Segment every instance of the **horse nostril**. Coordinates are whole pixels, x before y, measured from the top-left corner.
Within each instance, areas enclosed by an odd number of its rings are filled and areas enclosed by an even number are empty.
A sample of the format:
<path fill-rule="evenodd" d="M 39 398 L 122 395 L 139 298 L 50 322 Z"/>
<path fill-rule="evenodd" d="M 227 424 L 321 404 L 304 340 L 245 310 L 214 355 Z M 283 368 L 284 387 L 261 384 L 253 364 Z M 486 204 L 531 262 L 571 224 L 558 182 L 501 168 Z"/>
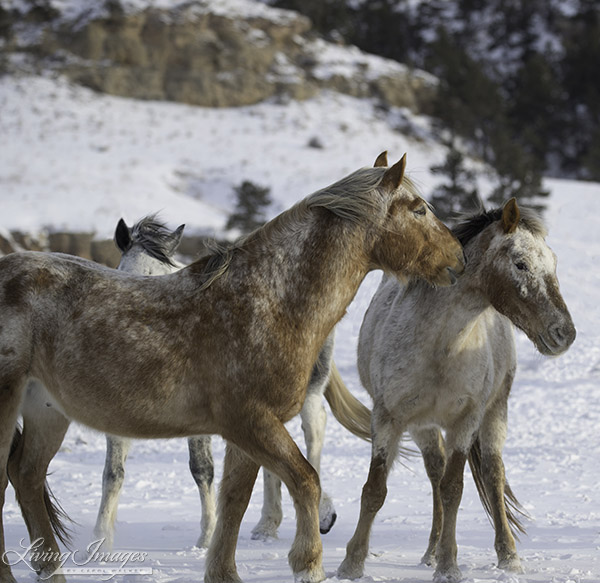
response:
<path fill-rule="evenodd" d="M 574 326 L 570 325 L 556 325 L 550 327 L 548 331 L 550 338 L 558 345 L 563 346 L 567 346 L 571 344 L 574 340 L 576 334 Z"/>

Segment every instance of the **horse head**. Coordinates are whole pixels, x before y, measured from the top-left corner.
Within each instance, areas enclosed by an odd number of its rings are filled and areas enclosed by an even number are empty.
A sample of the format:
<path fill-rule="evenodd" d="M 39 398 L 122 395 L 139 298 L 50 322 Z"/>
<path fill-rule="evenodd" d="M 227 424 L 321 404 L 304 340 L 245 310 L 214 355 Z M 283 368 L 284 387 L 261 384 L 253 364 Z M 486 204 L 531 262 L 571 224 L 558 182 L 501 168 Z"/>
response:
<path fill-rule="evenodd" d="M 403 279 L 422 278 L 432 284 L 441 286 L 452 285 L 463 271 L 465 266 L 462 246 L 449 229 L 436 217 L 428 203 L 420 196 L 411 180 L 405 176 L 406 154 L 398 163 L 385 170 L 378 188 L 382 196 L 387 203 L 384 217 L 376 229 L 373 250 L 373 256 L 378 267 Z M 383 152 L 374 163 L 376 167 L 387 166 L 387 156 Z"/>
<path fill-rule="evenodd" d="M 512 198 L 495 215 L 496 219 L 489 230 L 488 248 L 485 254 L 486 259 L 481 262 L 480 272 L 488 298 L 496 310 L 508 318 L 529 337 L 540 353 L 553 357 L 566 351 L 575 339 L 576 331 L 571 317 L 561 294 L 556 273 L 557 260 L 555 255 L 545 242 L 546 228 L 535 212 L 527 208 L 519 208 L 516 199 Z"/>
<path fill-rule="evenodd" d="M 185 225 L 181 225 L 175 230 L 171 232 L 165 225 L 158 221 L 155 215 L 150 215 L 137 222 L 131 229 L 121 217 L 118 223 L 115 232 L 114 240 L 122 255 L 118 268 L 119 270 L 146 275 L 158 275 L 170 273 L 180 266 L 174 261 L 173 257 L 180 243 Z"/>

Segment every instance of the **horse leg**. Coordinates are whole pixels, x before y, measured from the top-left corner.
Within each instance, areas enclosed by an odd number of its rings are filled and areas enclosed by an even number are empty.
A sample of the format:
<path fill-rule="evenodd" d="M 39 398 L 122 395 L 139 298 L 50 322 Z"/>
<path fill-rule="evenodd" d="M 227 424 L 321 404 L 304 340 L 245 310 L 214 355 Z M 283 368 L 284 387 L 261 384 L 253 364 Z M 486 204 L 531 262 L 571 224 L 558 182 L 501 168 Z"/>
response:
<path fill-rule="evenodd" d="M 456 583 L 461 580 L 462 575 L 457 563 L 456 524 L 459 505 L 462 497 L 464 468 L 467 457 L 466 453 L 460 449 L 451 449 L 440 485 L 440 490 L 443 513 L 442 527 L 436 553 L 436 569 L 434 575 L 434 583 Z"/>
<path fill-rule="evenodd" d="M 8 367 L 0 368 L 0 500 L 0 583 L 17 583 L 10 570 L 11 553 L 6 554 L 3 518 L 3 511 L 6 488 L 8 484 L 8 474 L 7 469 L 12 447 L 13 438 L 20 407 L 23 389 L 25 384 L 25 378 L 17 374 L 9 375 L 7 369 Z"/>
<path fill-rule="evenodd" d="M 507 414 L 507 409 L 506 399 L 497 405 L 489 409 L 485 416 L 479 432 L 479 442 L 481 446 L 481 472 L 491 512 L 495 530 L 495 548 L 497 555 L 499 568 L 516 572 L 522 572 L 522 566 L 517 553 L 515 541 L 508 521 L 505 500 L 505 487 L 506 483 L 504 465 L 502 459 L 502 450 L 506 436 Z"/>
<path fill-rule="evenodd" d="M 107 447 L 104 469 L 103 473 L 102 492 L 101 502 L 94 531 L 95 536 L 103 540 L 107 548 L 112 549 L 114 540 L 114 528 L 117 512 L 118 502 L 125 475 L 125 464 L 131 445 L 131 440 L 123 437 L 113 436 L 106 434 Z"/>
<path fill-rule="evenodd" d="M 241 522 L 251 496 L 253 486 L 258 472 L 259 466 L 241 450 L 231 443 L 227 441 L 223 470 L 223 474 L 219 490 L 216 527 L 207 554 L 205 575 L 204 579 L 205 583 L 241 583 L 235 564 L 235 551 Z"/>
<path fill-rule="evenodd" d="M 217 527 L 209 550 L 205 582 L 239 582 L 235 567 L 234 554 L 240 522 L 249 500 L 258 468 L 261 464 L 280 477 L 286 485 L 294 502 L 297 518 L 296 536 L 288 557 L 292 569 L 298 583 L 317 583 L 326 578 L 322 566 L 322 548 L 318 527 L 318 503 L 320 495 L 320 487 L 316 471 L 303 456 L 282 423 L 268 412 L 258 416 L 254 410 L 242 412 L 244 422 L 232 423 L 232 433 L 226 431 L 224 437 L 242 447 L 245 455 L 231 453 L 233 449 L 228 449 L 229 462 L 225 465 L 219 498 Z"/>
<path fill-rule="evenodd" d="M 326 339 L 320 352 L 316 363 L 313 368 L 304 404 L 300 414 L 307 450 L 307 458 L 320 476 L 320 462 L 324 439 L 327 416 L 322 401 L 323 396 L 330 374 L 333 357 L 335 330 L 333 330 Z M 281 481 L 274 474 L 263 468 L 264 491 L 261 518 L 252 531 L 252 540 L 266 540 L 270 538 L 277 538 L 277 530 L 283 518 L 281 502 Z M 322 490 L 319 507 L 320 525 L 320 532 L 325 535 L 333 526 L 337 518 L 331 497 Z"/>
<path fill-rule="evenodd" d="M 322 392 L 326 384 L 321 385 L 321 393 L 311 392 L 312 384 L 310 385 L 301 413 L 302 427 L 305 437 L 307 449 L 307 459 L 319 474 L 320 472 L 320 461 L 324 438 L 326 419 L 326 412 L 322 402 Z M 281 491 L 281 481 L 272 473 L 265 469 L 263 470 L 264 486 L 263 506 L 260 520 L 252 531 L 252 540 L 266 540 L 270 538 L 277 538 L 277 530 L 282 520 Z M 332 501 L 328 494 L 322 491 L 319 507 L 320 529 L 321 534 L 329 532 L 337 517 Z"/>
<path fill-rule="evenodd" d="M 446 464 L 443 439 L 438 429 L 417 429 L 411 431 L 411 436 L 421 451 L 426 471 L 432 485 L 433 510 L 432 525 L 427 549 L 421 559 L 421 563 L 431 566 L 435 566 L 435 553 L 441 532 L 443 516 L 442 504 L 440 486 Z"/>
<path fill-rule="evenodd" d="M 392 464 L 397 454 L 399 440 L 402 434 L 394 425 L 390 416 L 386 412 L 379 410 L 376 404 L 373 410 L 372 423 L 372 457 L 368 477 L 362 491 L 361 504 L 359 519 L 353 536 L 347 546 L 345 558 L 338 569 L 338 577 L 344 579 L 356 579 L 363 575 L 365 559 L 367 555 L 371 528 L 376 515 L 384 503 L 387 492 L 387 477 Z"/>
<path fill-rule="evenodd" d="M 277 476 L 263 468 L 263 504 L 261 512 L 261 517 L 259 521 L 252 530 L 251 538 L 254 540 L 267 540 L 271 538 L 277 538 L 277 531 L 283 517 L 281 495 L 281 482 Z"/>
<path fill-rule="evenodd" d="M 198 488 L 201 502 L 202 513 L 201 520 L 201 533 L 195 546 L 202 548 L 208 547 L 215 528 L 216 518 L 216 510 L 214 480 L 214 465 L 211 448 L 211 436 L 198 436 L 188 438 L 189 460 L 189 467 L 194 480 Z"/>
<path fill-rule="evenodd" d="M 60 507 L 54 504 L 46 482 L 48 467 L 61 445 L 69 425 L 69 420 L 53 407 L 48 405 L 47 393 L 44 387 L 35 380 L 29 384 L 22 408 L 23 424 L 22 433 L 16 432 L 13 444 L 13 452 L 9 458 L 8 469 L 9 478 L 15 489 L 17 498 L 32 542 L 40 541 L 43 546 L 39 551 L 45 551 L 42 558 L 31 561 L 32 567 L 39 573 L 41 578 L 48 579 L 60 565 L 59 561 L 51 559 L 60 553 L 55 533 L 64 544 L 68 543 L 69 535 L 60 521 L 64 514 Z M 56 583 L 65 580 L 63 575 L 54 575 L 50 580 Z"/>
<path fill-rule="evenodd" d="M 321 387 L 321 391 L 308 392 L 301 412 L 302 426 L 306 443 L 307 458 L 320 476 L 321 457 L 325 435 L 327 416 L 323 403 L 323 393 L 327 377 Z M 329 532 L 337 519 L 337 515 L 331 497 L 322 489 L 319 507 L 320 527 L 321 535 Z"/>

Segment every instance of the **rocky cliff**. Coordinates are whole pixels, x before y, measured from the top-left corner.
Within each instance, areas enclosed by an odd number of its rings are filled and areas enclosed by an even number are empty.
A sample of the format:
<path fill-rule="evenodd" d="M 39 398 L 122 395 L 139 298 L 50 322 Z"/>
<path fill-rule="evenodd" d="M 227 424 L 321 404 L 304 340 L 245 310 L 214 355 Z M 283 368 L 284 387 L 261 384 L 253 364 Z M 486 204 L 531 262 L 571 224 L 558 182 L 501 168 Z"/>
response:
<path fill-rule="evenodd" d="M 175 2 L 142 6 L 133 0 L 117 1 L 66 0 L 56 4 L 61 10 L 54 8 L 53 0 L 23 0 L 19 3 L 0 0 L 0 50 L 4 58 L 4 66 L 12 70 L 27 65 L 61 72 L 76 82 L 109 94 L 141 99 L 168 100 L 203 106 L 226 107 L 252 104 L 268 98 L 307 99 L 323 88 L 360 97 L 375 97 L 388 105 L 406 107 L 416 112 L 428 112 L 436 82 L 429 76 L 394 62 L 370 56 L 352 47 L 342 47 L 319 38 L 313 31 L 307 18 L 291 11 L 278 10 L 251 0 Z"/>

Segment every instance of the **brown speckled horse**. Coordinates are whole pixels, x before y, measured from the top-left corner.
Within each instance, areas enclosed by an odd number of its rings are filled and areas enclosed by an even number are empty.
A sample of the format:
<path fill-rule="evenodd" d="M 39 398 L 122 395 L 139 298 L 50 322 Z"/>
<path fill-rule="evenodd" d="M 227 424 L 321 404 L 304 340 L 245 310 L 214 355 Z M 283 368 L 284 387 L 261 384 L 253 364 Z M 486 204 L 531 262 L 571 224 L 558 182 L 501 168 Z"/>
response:
<path fill-rule="evenodd" d="M 218 433 L 227 440 L 216 530 L 207 556 L 205 582 L 239 582 L 235 562 L 237 536 L 259 467 L 263 465 L 282 479 L 293 498 L 297 514 L 297 533 L 288 558 L 297 581 L 316 583 L 324 578 L 318 511 L 320 488 L 318 476 L 284 428 L 284 423 L 300 412 L 313 366 L 327 336 L 344 313 L 368 271 L 382 269 L 401 278 L 419 277 L 441 286 L 453 283 L 464 268 L 463 248 L 404 177 L 405 158 L 388 169 L 381 155 L 373 168 L 364 168 L 313 194 L 227 250 L 202 259 L 170 275 L 145 277 L 110 269 L 71 256 L 32 252 L 11 254 L 0 260 L 0 507 L 4 502 L 7 463 L 22 396 L 28 379 L 37 378 L 45 385 L 56 407 L 69 417 L 105 433 L 144 438 L 165 438 Z M 0 581 L 15 582 L 8 565 L 0 562 Z M 45 541 L 48 550 L 57 549 L 55 540 Z"/>

